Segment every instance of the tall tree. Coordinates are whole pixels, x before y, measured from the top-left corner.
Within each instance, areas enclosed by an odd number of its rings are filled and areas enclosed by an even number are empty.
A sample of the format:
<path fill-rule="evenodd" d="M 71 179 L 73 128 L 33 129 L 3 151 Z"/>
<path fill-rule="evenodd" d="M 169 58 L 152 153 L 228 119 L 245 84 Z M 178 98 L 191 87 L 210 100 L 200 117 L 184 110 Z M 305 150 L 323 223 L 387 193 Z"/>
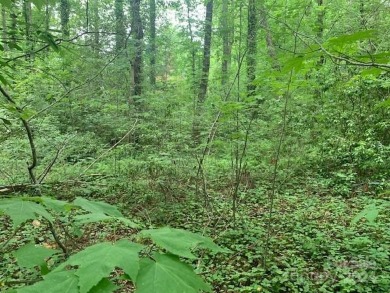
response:
<path fill-rule="evenodd" d="M 115 41 L 116 41 L 115 46 L 116 51 L 118 52 L 123 49 L 125 45 L 126 33 L 124 18 L 123 4 L 123 0 L 115 0 L 115 24 L 116 28 Z"/>
<path fill-rule="evenodd" d="M 208 0 L 206 7 L 206 12 L 204 32 L 204 41 L 203 56 L 203 60 L 202 71 L 200 81 L 198 97 L 198 103 L 203 103 L 205 100 L 207 92 L 210 66 L 211 46 L 212 29 L 213 7 L 213 0 Z"/>
<path fill-rule="evenodd" d="M 230 25 L 232 22 L 230 18 L 228 0 L 222 0 L 221 21 L 221 26 L 222 46 L 223 46 L 221 70 L 221 82 L 222 86 L 226 85 L 228 77 L 229 66 L 231 61 L 231 38 L 232 26 Z"/>
<path fill-rule="evenodd" d="M 200 123 L 203 110 L 203 105 L 205 101 L 207 92 L 209 75 L 210 66 L 211 48 L 212 26 L 213 10 L 213 0 L 209 0 L 206 5 L 206 13 L 204 29 L 204 36 L 203 59 L 202 70 L 200 79 L 198 96 L 195 105 L 195 115 L 193 123 L 193 139 L 195 144 L 198 145 L 200 142 Z"/>
<path fill-rule="evenodd" d="M 247 66 L 247 93 L 249 96 L 254 94 L 256 87 L 253 83 L 255 79 L 256 69 L 257 40 L 257 13 L 256 0 L 248 0 L 248 17 L 247 40 L 247 54 L 246 58 Z"/>
<path fill-rule="evenodd" d="M 18 9 L 17 4 L 14 0 L 11 5 L 11 12 L 10 16 L 11 20 L 11 28 L 10 33 L 11 37 L 10 41 L 12 44 L 16 44 L 17 42 L 17 33 L 18 15 Z"/>
<path fill-rule="evenodd" d="M 70 4 L 69 0 L 60 0 L 60 11 L 61 25 L 62 33 L 64 37 L 69 37 L 70 33 L 69 28 L 70 10 Z"/>
<path fill-rule="evenodd" d="M 99 1 L 94 1 L 91 8 L 92 12 L 92 16 L 93 36 L 93 42 L 92 47 L 95 52 L 99 52 L 100 50 L 100 25 L 99 6 Z"/>
<path fill-rule="evenodd" d="M 24 0 L 23 3 L 23 13 L 25 25 L 25 34 L 27 51 L 32 51 L 33 49 L 32 45 L 31 32 L 32 22 L 32 18 L 31 1 L 29 0 Z"/>
<path fill-rule="evenodd" d="M 191 86 L 193 90 L 195 89 L 196 77 L 196 50 L 194 42 L 194 36 L 192 23 L 191 14 L 191 1 L 189 0 L 185 0 L 187 11 L 187 23 L 188 31 L 190 39 L 191 57 L 191 78 L 192 78 L 191 82 Z"/>
<path fill-rule="evenodd" d="M 324 9 L 324 5 L 323 0 L 317 0 L 317 5 L 318 5 L 317 9 L 318 9 L 316 25 L 317 33 L 317 37 L 319 42 L 321 42 L 323 41 L 324 23 L 324 18 L 325 14 Z M 325 58 L 322 54 L 318 62 L 318 65 L 320 65 L 324 64 L 325 60 Z"/>
<path fill-rule="evenodd" d="M 134 54 L 131 62 L 132 68 L 133 78 L 134 84 L 133 95 L 140 96 L 142 92 L 142 66 L 143 44 L 143 35 L 144 37 L 143 30 L 142 21 L 140 11 L 140 0 L 130 0 L 131 10 L 131 33 L 134 46 Z"/>
<path fill-rule="evenodd" d="M 4 6 L 5 5 L 1 5 L 1 9 L 2 27 L 2 41 L 5 52 L 6 51 L 8 50 L 8 44 L 7 46 L 8 39 L 7 41 L 8 36 L 7 31 L 8 33 L 7 22 L 7 12 Z"/>
<path fill-rule="evenodd" d="M 267 48 L 267 50 L 268 54 L 272 61 L 272 66 L 275 70 L 279 68 L 277 61 L 276 51 L 273 38 L 270 27 L 269 26 L 268 20 L 268 16 L 264 1 L 265 0 L 261 0 L 259 4 L 260 25 L 265 32 L 265 37 Z M 319 0 L 317 1 L 321 1 L 323 0 Z"/>
<path fill-rule="evenodd" d="M 156 1 L 154 0 L 149 0 L 149 5 L 150 37 L 150 82 L 152 86 L 155 86 L 156 82 Z"/>

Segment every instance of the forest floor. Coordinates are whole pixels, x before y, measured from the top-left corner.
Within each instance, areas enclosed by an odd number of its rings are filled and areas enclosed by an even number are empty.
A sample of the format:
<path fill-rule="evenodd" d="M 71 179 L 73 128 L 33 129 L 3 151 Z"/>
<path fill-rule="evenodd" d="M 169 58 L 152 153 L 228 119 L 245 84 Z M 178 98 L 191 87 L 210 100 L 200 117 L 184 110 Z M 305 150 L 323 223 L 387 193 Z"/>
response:
<path fill-rule="evenodd" d="M 348 198 L 339 196 L 318 195 L 307 189 L 293 189 L 285 190 L 276 196 L 271 214 L 266 190 L 252 189 L 241 194 L 237 205 L 236 220 L 233 221 L 230 198 L 222 193 L 215 192 L 211 195 L 208 208 L 204 208 L 203 199 L 192 195 L 183 195 L 179 198 L 165 195 L 163 200 L 159 197 L 130 197 L 124 192 L 113 192 L 109 194 L 94 194 L 92 199 L 105 201 L 119 206 L 123 213 L 148 228 L 166 225 L 177 228 L 182 228 L 211 237 L 218 245 L 230 249 L 232 253 L 214 255 L 200 250 L 201 258 L 192 264 L 198 273 L 213 285 L 214 292 L 366 292 L 390 292 L 385 290 L 390 288 L 390 219 L 389 209 L 380 209 L 388 203 L 388 195 L 358 194 Z M 82 237 L 78 238 L 73 244 L 76 250 L 101 241 L 113 241 L 123 238 L 131 238 L 136 231 L 122 226 L 102 223 L 87 226 Z M 18 246 L 31 240 L 49 247 L 54 244 L 51 236 L 38 228 L 32 226 L 27 229 L 20 230 L 12 240 L 11 246 Z M 31 271 L 19 269 L 12 255 L 6 253 L 1 257 L 2 279 L 23 280 L 34 275 Z M 0 223 L 0 243 L 3 243 L 12 232 L 8 221 Z M 368 214 L 373 206 L 378 212 L 378 216 L 372 220 Z M 127 292 L 133 292 L 133 287 L 129 284 Z M 67 194 L 71 197 L 72 190 L 68 190 Z M 366 213 L 362 212 L 367 205 Z"/>

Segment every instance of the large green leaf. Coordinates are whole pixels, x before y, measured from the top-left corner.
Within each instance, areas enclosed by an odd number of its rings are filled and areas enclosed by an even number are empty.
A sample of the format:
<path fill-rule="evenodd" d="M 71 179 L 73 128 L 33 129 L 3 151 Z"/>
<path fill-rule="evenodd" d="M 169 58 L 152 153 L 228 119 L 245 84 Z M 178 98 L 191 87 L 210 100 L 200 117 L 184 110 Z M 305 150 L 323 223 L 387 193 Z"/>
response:
<path fill-rule="evenodd" d="M 189 232 L 184 230 L 165 227 L 164 228 L 156 229 L 144 230 L 139 233 L 142 235 L 151 238 L 155 243 L 173 254 L 191 259 L 195 259 L 196 257 L 191 251 L 196 248 L 205 248 L 209 249 L 214 252 L 228 252 L 229 250 L 221 248 L 213 242 L 210 238 Z"/>
<path fill-rule="evenodd" d="M 33 268 L 33 267 L 45 265 L 45 260 L 55 254 L 61 251 L 50 249 L 30 243 L 16 250 L 13 254 L 16 258 L 19 265 L 23 267 L 29 268 Z"/>
<path fill-rule="evenodd" d="M 0 212 L 10 216 L 13 222 L 13 227 L 16 228 L 21 224 L 28 220 L 35 219 L 39 215 L 52 222 L 53 220 L 52 216 L 49 214 L 45 208 L 38 204 L 24 199 L 16 198 L 18 199 L 8 199 L 0 201 Z"/>
<path fill-rule="evenodd" d="M 79 197 L 78 197 L 74 200 L 73 204 L 80 206 L 83 209 L 92 213 L 105 214 L 111 216 L 120 217 L 124 217 L 121 213 L 116 207 L 111 205 L 104 202 L 94 201 L 90 201 L 86 199 Z"/>
<path fill-rule="evenodd" d="M 76 208 L 76 206 L 66 201 L 63 201 L 44 196 L 40 196 L 42 197 L 34 197 L 30 199 L 32 200 L 42 204 L 47 208 L 56 212 L 68 212 L 72 210 L 72 208 Z"/>
<path fill-rule="evenodd" d="M 127 240 L 120 240 L 114 244 L 108 243 L 101 243 L 91 246 L 80 252 L 72 256 L 65 262 L 55 270 L 57 271 L 69 266 L 78 266 L 78 267 L 75 273 L 79 278 L 79 282 L 80 292 L 83 293 L 89 292 L 90 289 L 95 286 L 105 277 L 109 276 L 112 271 L 117 267 L 123 269 L 125 273 L 129 275 L 135 281 L 139 268 L 139 260 L 138 253 L 142 250 L 143 246 L 139 244 L 133 243 Z"/>
<path fill-rule="evenodd" d="M 207 284 L 198 276 L 194 272 L 190 266 L 181 262 L 176 256 L 170 255 L 165 255 L 156 253 L 153 257 L 155 261 L 148 259 L 142 259 L 140 263 L 140 269 L 136 283 L 136 293 L 196 293 L 201 291 L 212 292 L 211 287 Z"/>
<path fill-rule="evenodd" d="M 113 292 L 119 288 L 109 280 L 107 278 L 103 278 L 98 284 L 91 289 L 88 293 L 109 293 Z"/>
<path fill-rule="evenodd" d="M 43 292 L 48 293 L 79 293 L 78 286 L 78 279 L 76 275 L 75 275 L 73 271 L 62 271 L 53 273 L 55 272 L 50 273 L 45 276 L 43 281 L 41 281 L 31 286 L 24 287 L 17 290 L 17 293 L 39 293 Z"/>

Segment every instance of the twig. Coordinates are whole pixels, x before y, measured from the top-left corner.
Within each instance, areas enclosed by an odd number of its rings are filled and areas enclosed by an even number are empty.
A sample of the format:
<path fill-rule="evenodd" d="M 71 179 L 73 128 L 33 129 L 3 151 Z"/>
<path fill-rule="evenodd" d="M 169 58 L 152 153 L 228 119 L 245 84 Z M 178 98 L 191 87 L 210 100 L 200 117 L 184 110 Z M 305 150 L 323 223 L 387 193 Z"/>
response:
<path fill-rule="evenodd" d="M 49 229 L 54 239 L 59 247 L 60 247 L 64 254 L 65 258 L 68 258 L 69 254 L 68 250 L 64 245 L 59 238 L 58 234 L 57 234 L 53 225 L 49 220 L 48 223 Z"/>
<path fill-rule="evenodd" d="M 32 163 L 27 166 L 30 178 L 33 184 L 37 183 L 34 172 L 33 171 L 37 164 L 37 158 L 36 149 L 35 145 L 31 128 L 28 120 L 24 119 L 20 114 L 20 119 L 26 131 L 26 132 L 30 146 Z M 16 104 L 16 103 L 8 93 L 0 86 L 0 91 L 6 99 L 9 102 L 14 105 L 17 111 L 21 114 L 23 113 L 23 109 Z"/>

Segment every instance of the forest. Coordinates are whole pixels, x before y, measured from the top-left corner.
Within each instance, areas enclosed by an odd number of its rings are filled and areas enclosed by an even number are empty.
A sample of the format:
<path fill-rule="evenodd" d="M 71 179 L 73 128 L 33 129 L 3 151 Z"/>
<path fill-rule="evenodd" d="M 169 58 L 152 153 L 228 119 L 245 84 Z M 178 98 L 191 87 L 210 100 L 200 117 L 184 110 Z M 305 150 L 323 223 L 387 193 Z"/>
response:
<path fill-rule="evenodd" d="M 0 0 L 0 291 L 12 293 L 99 293 L 122 292 L 149 293 L 195 293 L 202 292 L 235 293 L 313 292 L 390 293 L 390 0 L 9 0 Z"/>

